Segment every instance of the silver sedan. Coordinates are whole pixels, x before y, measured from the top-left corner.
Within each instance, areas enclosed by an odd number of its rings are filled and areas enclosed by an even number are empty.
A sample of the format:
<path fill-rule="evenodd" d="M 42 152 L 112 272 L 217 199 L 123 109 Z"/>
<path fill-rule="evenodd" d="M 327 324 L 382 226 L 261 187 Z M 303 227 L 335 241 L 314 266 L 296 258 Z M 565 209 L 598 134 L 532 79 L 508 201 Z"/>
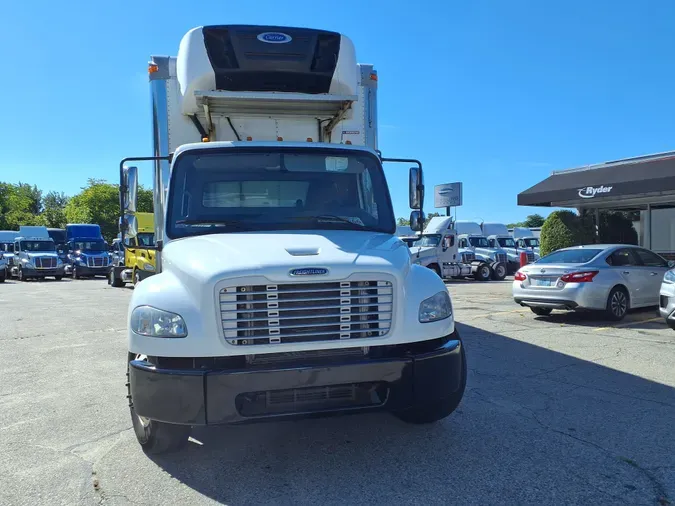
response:
<path fill-rule="evenodd" d="M 588 245 L 558 250 L 519 270 L 514 276 L 513 296 L 516 303 L 530 308 L 537 315 L 549 315 L 553 309 L 572 310 L 602 310 L 610 320 L 621 320 L 629 309 L 659 305 L 659 293 L 664 275 L 673 264 L 649 250 L 636 246 L 615 244 L 611 245 Z"/>

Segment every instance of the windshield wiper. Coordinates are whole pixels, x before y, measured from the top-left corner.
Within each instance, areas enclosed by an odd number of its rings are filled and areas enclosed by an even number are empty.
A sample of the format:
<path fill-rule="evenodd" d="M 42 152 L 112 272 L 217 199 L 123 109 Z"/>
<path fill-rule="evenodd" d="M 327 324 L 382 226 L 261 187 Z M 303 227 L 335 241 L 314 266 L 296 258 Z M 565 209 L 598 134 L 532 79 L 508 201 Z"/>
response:
<path fill-rule="evenodd" d="M 202 219 L 185 219 L 181 220 L 177 220 L 176 223 L 178 225 L 210 225 L 214 226 L 227 227 L 242 228 L 243 224 L 240 220 L 224 220 Z"/>
<path fill-rule="evenodd" d="M 361 228 L 365 228 L 365 224 L 352 221 L 349 219 L 341 216 L 329 214 L 321 214 L 323 215 L 311 216 L 300 216 L 292 217 L 293 220 L 310 220 L 315 222 L 322 221 L 337 221 L 343 223 L 347 223 L 354 226 Z"/>

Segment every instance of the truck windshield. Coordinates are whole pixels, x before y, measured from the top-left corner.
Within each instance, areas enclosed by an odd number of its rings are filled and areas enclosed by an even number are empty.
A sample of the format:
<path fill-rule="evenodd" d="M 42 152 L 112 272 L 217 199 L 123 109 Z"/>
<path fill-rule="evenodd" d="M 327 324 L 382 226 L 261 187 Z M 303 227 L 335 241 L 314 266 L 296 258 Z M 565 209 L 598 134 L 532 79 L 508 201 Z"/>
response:
<path fill-rule="evenodd" d="M 154 233 L 139 233 L 136 238 L 137 241 L 136 244 L 141 247 L 154 247 L 155 242 L 154 239 Z"/>
<path fill-rule="evenodd" d="M 530 248 L 539 247 L 539 240 L 536 238 L 525 238 L 521 240 L 525 243 L 526 247 Z"/>
<path fill-rule="evenodd" d="M 13 243 L 0 243 L 0 252 L 13 252 Z"/>
<path fill-rule="evenodd" d="M 35 252 L 55 252 L 55 246 L 53 241 L 20 241 L 20 248 L 22 251 Z"/>
<path fill-rule="evenodd" d="M 440 234 L 435 234 L 431 235 L 424 235 L 418 240 L 413 243 L 413 246 L 428 246 L 435 247 L 440 244 L 441 236 Z"/>
<path fill-rule="evenodd" d="M 472 247 L 478 247 L 485 248 L 489 247 L 488 240 L 484 237 L 469 237 L 469 243 L 470 243 Z"/>
<path fill-rule="evenodd" d="M 222 150 L 209 149 L 179 155 L 174 164 L 168 202 L 167 236 L 173 238 L 204 234 L 270 230 L 363 230 L 393 233 L 396 229 L 391 202 L 380 161 L 372 154 L 340 149 L 274 148 L 241 150 L 229 148 Z"/>
<path fill-rule="evenodd" d="M 78 251 L 101 252 L 108 251 L 108 247 L 104 241 L 75 241 L 73 245 L 73 250 Z"/>
<path fill-rule="evenodd" d="M 504 248 L 516 248 L 516 245 L 514 239 L 510 238 L 498 238 L 497 240 L 500 246 Z"/>

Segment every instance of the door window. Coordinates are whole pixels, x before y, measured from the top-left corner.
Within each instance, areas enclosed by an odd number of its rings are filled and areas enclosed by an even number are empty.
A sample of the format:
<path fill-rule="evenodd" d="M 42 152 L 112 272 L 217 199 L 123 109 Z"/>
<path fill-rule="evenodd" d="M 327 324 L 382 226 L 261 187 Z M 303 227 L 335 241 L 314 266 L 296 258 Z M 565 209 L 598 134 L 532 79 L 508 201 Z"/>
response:
<path fill-rule="evenodd" d="M 636 266 L 637 264 L 636 260 L 633 255 L 631 249 L 625 248 L 614 251 L 607 259 L 607 263 L 613 267 L 632 266 Z"/>
<path fill-rule="evenodd" d="M 648 250 L 642 249 L 636 249 L 635 252 L 637 256 L 640 261 L 641 265 L 652 267 L 667 267 L 667 262 L 663 258 L 656 254 Z"/>

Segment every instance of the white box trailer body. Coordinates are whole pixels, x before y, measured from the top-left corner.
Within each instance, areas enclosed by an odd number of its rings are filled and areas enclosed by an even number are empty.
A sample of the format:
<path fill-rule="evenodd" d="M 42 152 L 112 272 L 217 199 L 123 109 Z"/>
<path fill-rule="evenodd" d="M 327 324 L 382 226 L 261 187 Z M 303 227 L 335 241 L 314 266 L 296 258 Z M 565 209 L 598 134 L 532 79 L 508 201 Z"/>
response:
<path fill-rule="evenodd" d="M 122 237 L 134 231 L 136 169 L 122 167 L 134 160 L 155 160 L 154 195 L 158 273 L 135 286 L 129 309 L 129 394 L 132 419 L 138 440 L 150 452 L 177 448 L 186 442 L 190 425 L 229 423 L 339 411 L 387 409 L 409 422 L 429 422 L 451 414 L 463 395 L 467 368 L 446 287 L 434 273 L 412 263 L 410 251 L 396 235 L 395 218 L 381 163 L 404 162 L 418 166 L 410 171 L 411 222 L 420 223 L 423 191 L 421 163 L 411 159 L 385 159 L 377 152 L 376 75 L 372 65 L 356 64 L 354 46 L 347 37 L 333 32 L 296 28 L 226 25 L 195 28 L 184 37 L 176 57 L 153 57 L 149 67 L 153 106 L 154 157 L 126 158 L 120 167 Z M 418 363 L 414 350 L 424 350 L 425 363 Z"/>

